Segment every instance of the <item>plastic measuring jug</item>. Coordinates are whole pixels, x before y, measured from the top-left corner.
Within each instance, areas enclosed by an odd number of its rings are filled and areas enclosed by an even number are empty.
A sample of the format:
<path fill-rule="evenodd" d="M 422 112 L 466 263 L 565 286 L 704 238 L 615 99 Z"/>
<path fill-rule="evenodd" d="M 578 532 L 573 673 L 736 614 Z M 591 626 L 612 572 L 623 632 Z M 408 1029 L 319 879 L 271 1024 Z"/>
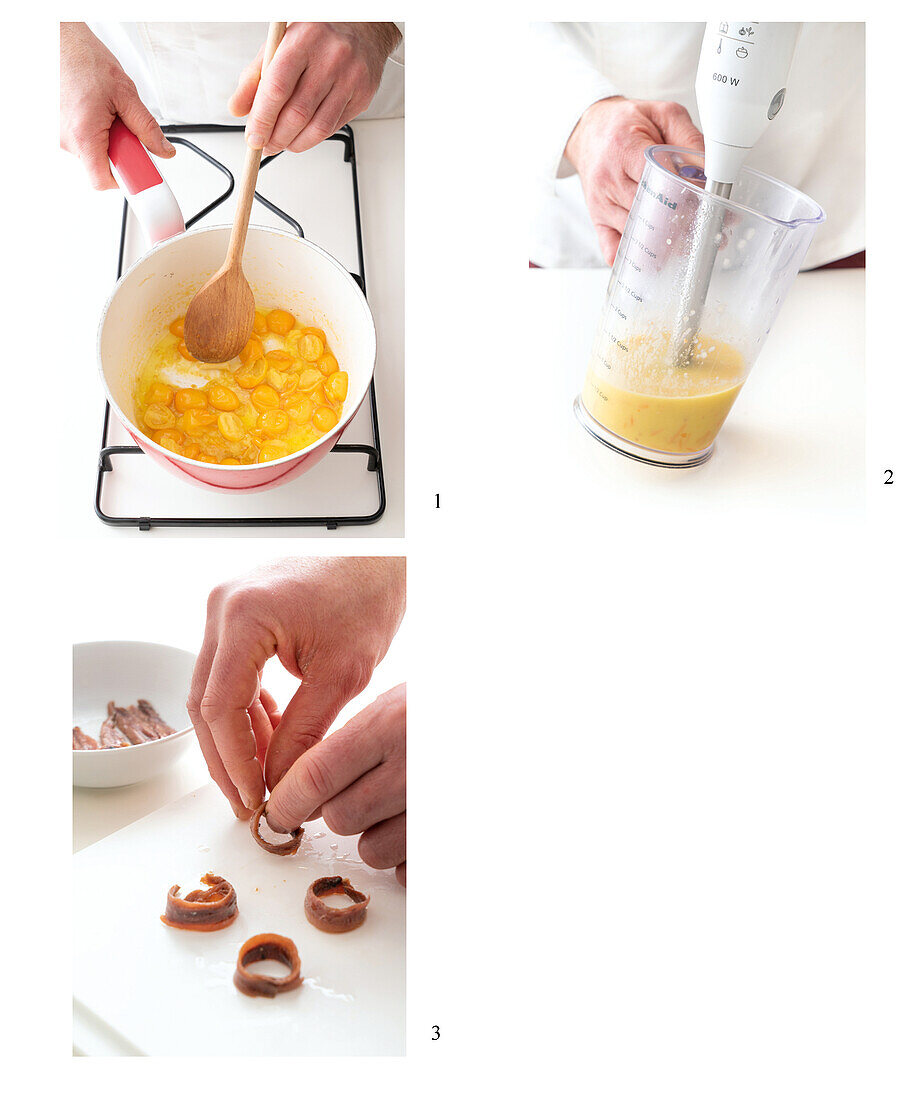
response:
<path fill-rule="evenodd" d="M 702 153 L 666 146 L 654 146 L 645 151 L 646 162 L 614 264 L 584 386 L 574 405 L 578 419 L 595 438 L 622 454 L 659 466 L 695 466 L 710 458 L 715 439 L 761 349 L 825 212 L 817 203 L 795 189 L 760 172 L 743 167 L 730 199 L 705 192 Z"/>

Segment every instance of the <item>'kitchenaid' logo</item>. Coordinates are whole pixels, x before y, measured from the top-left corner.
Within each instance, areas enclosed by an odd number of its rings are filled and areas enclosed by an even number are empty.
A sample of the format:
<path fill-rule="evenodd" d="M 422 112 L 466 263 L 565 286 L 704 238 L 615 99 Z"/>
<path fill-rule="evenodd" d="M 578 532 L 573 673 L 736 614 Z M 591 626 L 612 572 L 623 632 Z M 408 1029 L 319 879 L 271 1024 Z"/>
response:
<path fill-rule="evenodd" d="M 677 202 L 671 202 L 660 192 L 656 192 L 648 185 L 646 181 L 642 178 L 640 182 L 642 187 L 647 193 L 667 207 L 671 209 L 675 210 L 677 206 Z"/>

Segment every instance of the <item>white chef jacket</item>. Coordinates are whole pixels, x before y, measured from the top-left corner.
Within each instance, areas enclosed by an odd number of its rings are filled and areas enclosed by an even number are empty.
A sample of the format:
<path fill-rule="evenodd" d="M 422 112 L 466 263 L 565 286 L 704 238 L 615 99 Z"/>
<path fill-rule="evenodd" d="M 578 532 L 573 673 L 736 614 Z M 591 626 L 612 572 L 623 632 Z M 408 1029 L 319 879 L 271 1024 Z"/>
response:
<path fill-rule="evenodd" d="M 89 28 L 116 56 L 126 73 L 135 83 L 142 101 L 161 124 L 187 123 L 237 125 L 243 121 L 229 114 L 227 103 L 238 84 L 241 73 L 254 58 L 267 36 L 269 23 L 175 22 L 142 22 L 128 23 L 98 22 L 88 24 Z M 404 23 L 397 23 L 403 37 L 386 62 L 380 86 L 368 109 L 358 118 L 387 118 L 403 116 L 403 88 Z"/>
<path fill-rule="evenodd" d="M 529 28 L 529 151 L 533 181 L 530 259 L 541 267 L 597 267 L 605 264 L 587 209 L 579 178 L 563 152 L 568 139 L 583 112 L 596 101 L 611 96 L 678 102 L 688 110 L 695 125 L 701 130 L 693 89 L 705 24 L 652 22 L 644 23 L 535 23 Z M 766 129 L 746 163 L 803 191 L 823 207 L 828 219 L 818 230 L 803 265 L 806 270 L 864 250 L 865 50 L 864 23 L 805 23 L 795 53 L 783 108 Z"/>

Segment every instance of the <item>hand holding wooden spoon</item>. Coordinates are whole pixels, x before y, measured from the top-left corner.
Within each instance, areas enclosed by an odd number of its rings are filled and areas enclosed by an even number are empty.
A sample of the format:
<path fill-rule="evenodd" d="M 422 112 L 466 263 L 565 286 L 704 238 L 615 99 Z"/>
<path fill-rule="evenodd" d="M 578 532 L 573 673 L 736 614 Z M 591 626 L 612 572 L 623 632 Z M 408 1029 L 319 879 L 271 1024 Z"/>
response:
<path fill-rule="evenodd" d="M 236 357 L 244 347 L 252 331 L 255 309 L 253 294 L 242 269 L 242 259 L 255 187 L 263 149 L 248 146 L 236 212 L 225 262 L 215 275 L 201 287 L 190 303 L 184 320 L 184 340 L 189 351 L 198 360 L 208 363 L 224 363 Z M 263 58 L 263 72 L 267 68 L 285 33 L 286 22 L 271 23 Z"/>

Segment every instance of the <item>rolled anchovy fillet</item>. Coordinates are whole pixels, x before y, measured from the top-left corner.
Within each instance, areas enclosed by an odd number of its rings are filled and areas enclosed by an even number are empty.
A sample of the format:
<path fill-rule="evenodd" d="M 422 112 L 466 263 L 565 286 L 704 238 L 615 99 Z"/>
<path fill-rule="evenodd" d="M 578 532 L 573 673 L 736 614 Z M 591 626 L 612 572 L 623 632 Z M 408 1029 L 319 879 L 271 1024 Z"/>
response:
<path fill-rule="evenodd" d="M 300 960 L 297 949 L 291 939 L 272 933 L 263 933 L 251 937 L 240 947 L 234 979 L 234 984 L 239 991 L 249 996 L 275 997 L 279 993 L 292 990 L 301 985 L 303 980 L 300 974 Z M 266 959 L 273 959 L 289 967 L 289 975 L 279 978 L 253 973 L 247 969 L 250 964 Z"/>
<path fill-rule="evenodd" d="M 366 920 L 369 897 L 353 887 L 348 879 L 336 875 L 319 879 L 312 883 L 307 892 L 304 905 L 307 919 L 315 927 L 325 932 L 340 933 L 351 931 L 359 927 Z M 322 899 L 335 894 L 346 895 L 356 904 L 342 908 L 334 908 L 327 905 Z"/>
<path fill-rule="evenodd" d="M 265 816 L 267 803 L 265 801 L 252 815 L 250 821 L 250 830 L 253 837 L 259 846 L 268 852 L 279 855 L 287 855 L 296 853 L 300 845 L 304 830 L 302 826 L 291 832 L 291 840 L 276 844 L 271 843 L 263 838 L 259 831 L 260 820 Z"/>
<path fill-rule="evenodd" d="M 210 889 L 190 891 L 184 898 L 179 896 L 179 885 L 173 885 L 168 892 L 165 913 L 160 917 L 163 923 L 175 928 L 204 932 L 213 931 L 226 927 L 234 921 L 238 914 L 237 896 L 234 888 L 227 880 L 213 873 L 207 873 L 199 880 Z"/>

